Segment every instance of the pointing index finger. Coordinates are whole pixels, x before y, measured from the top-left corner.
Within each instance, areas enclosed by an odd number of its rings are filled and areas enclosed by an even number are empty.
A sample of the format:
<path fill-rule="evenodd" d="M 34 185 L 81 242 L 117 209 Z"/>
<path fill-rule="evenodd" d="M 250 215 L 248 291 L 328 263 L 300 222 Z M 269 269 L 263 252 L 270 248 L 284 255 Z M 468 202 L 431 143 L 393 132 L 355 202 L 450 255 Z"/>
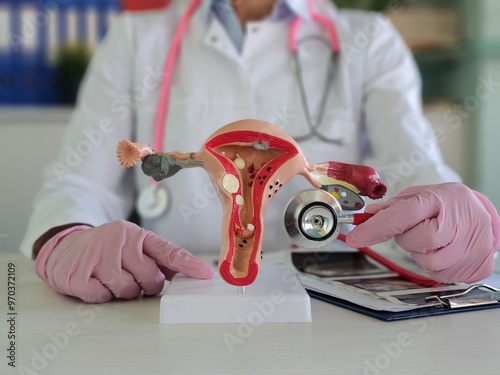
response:
<path fill-rule="evenodd" d="M 206 263 L 193 255 L 188 251 L 178 246 L 173 243 L 163 239 L 151 232 L 148 232 L 144 240 L 143 249 L 144 253 L 152 258 L 158 264 L 172 271 L 182 273 L 186 276 L 201 279 L 207 279 L 212 278 L 214 273 L 212 268 Z"/>

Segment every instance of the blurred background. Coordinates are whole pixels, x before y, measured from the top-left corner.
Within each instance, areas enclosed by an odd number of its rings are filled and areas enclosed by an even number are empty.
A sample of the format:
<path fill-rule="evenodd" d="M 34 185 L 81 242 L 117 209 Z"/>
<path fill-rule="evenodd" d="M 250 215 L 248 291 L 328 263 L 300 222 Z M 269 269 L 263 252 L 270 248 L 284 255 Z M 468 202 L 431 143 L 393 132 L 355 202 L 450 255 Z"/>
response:
<path fill-rule="evenodd" d="M 31 205 L 42 178 L 42 167 L 53 160 L 60 146 L 82 76 L 96 46 L 119 12 L 139 10 L 143 7 L 161 8 L 169 0 L 0 0 L 0 151 L 0 173 L 2 177 L 0 201 L 0 251 L 16 251 L 26 226 L 31 210 Z M 500 148 L 497 144 L 500 139 L 500 25 L 500 0 L 333 0 L 339 8 L 355 8 L 385 13 L 399 31 L 414 54 L 422 76 L 425 114 L 436 130 L 445 159 L 462 177 L 465 183 L 489 196 L 500 210 Z"/>

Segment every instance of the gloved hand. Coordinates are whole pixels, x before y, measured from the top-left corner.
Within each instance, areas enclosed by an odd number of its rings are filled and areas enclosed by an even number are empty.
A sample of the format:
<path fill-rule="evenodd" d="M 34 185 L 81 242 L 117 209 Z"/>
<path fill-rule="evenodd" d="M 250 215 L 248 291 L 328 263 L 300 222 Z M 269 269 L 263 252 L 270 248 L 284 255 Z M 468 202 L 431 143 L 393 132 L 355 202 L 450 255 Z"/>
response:
<path fill-rule="evenodd" d="M 37 274 L 59 293 L 77 297 L 86 302 L 95 303 L 107 302 L 114 297 L 126 299 L 136 298 L 143 290 L 146 295 L 155 295 L 161 292 L 165 279 L 170 280 L 178 271 L 189 277 L 204 279 L 213 278 L 213 271 L 211 267 L 185 250 L 132 223 L 124 221 L 115 221 L 95 228 L 83 225 L 71 227 L 51 238 L 43 247 L 38 255 L 35 264 Z"/>
<path fill-rule="evenodd" d="M 460 183 L 446 183 L 430 186 L 419 186 L 406 189 L 395 197 L 383 203 L 366 206 L 366 211 L 375 215 L 355 228 L 347 235 L 346 243 L 353 248 L 367 246 L 386 241 L 393 237 L 399 246 L 410 253 L 415 261 L 428 272 L 433 279 L 443 283 L 476 282 L 489 276 L 494 270 L 494 254 L 500 247 L 500 219 L 494 206 L 485 196 Z"/>

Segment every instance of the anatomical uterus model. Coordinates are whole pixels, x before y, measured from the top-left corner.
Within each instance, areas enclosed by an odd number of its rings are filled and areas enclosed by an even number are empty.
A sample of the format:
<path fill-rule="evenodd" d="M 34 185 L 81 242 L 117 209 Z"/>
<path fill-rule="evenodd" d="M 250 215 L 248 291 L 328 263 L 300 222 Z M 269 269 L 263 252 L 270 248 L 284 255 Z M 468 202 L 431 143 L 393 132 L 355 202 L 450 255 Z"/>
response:
<path fill-rule="evenodd" d="M 241 120 L 222 127 L 207 139 L 200 151 L 185 154 L 177 152 L 155 153 L 148 145 L 121 140 L 117 149 L 117 155 L 121 165 L 128 168 L 141 160 L 143 172 L 158 181 L 171 176 L 183 168 L 201 166 L 207 171 L 223 204 L 222 244 L 218 266 L 220 275 L 227 283 L 237 286 L 245 286 L 253 283 L 257 276 L 260 261 L 263 235 L 263 218 L 269 202 L 285 183 L 298 174 L 302 174 L 316 189 L 321 187 L 325 178 L 358 194 L 375 199 L 382 197 L 387 192 L 376 171 L 369 167 L 335 162 L 328 162 L 317 164 L 308 164 L 298 144 L 282 130 L 269 123 L 256 120 Z"/>

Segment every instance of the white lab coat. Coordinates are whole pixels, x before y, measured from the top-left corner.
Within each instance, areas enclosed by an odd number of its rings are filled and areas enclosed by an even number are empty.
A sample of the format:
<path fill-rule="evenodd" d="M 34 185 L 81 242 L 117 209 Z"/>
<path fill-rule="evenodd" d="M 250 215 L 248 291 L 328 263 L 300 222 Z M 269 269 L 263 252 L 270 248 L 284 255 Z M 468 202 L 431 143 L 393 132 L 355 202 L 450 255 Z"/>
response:
<path fill-rule="evenodd" d="M 37 198 L 21 251 L 30 255 L 33 242 L 49 228 L 66 223 L 81 222 L 97 225 L 128 217 L 138 192 L 151 182 L 138 166 L 126 171 L 119 166 L 115 153 L 118 141 L 124 139 L 153 144 L 154 125 L 163 66 L 173 32 L 187 1 L 175 1 L 169 8 L 162 11 L 122 14 L 107 35 L 88 69 L 59 159 L 47 167 L 43 186 Z M 326 113 L 319 129 L 324 134 L 343 141 L 342 145 L 326 143 L 313 138 L 300 143 L 307 160 L 312 163 L 334 161 L 369 165 L 376 168 L 389 189 L 388 197 L 409 186 L 459 180 L 458 176 L 445 165 L 435 143 L 432 130 L 422 114 L 419 77 L 412 56 L 388 20 L 380 15 L 354 11 L 337 11 L 328 0 L 324 14 L 334 22 L 341 41 L 342 51 L 335 79 L 330 90 Z M 169 114 L 166 125 L 163 151 L 197 152 L 209 135 L 222 126 L 239 119 L 252 118 L 273 122 L 292 135 L 303 135 L 308 130 L 287 44 L 289 23 L 268 21 L 249 22 L 243 51 L 239 56 L 216 16 L 207 21 L 208 1 L 204 1 L 192 20 L 185 36 L 173 79 Z M 183 170 L 163 183 L 170 192 L 170 207 L 166 215 L 156 220 L 143 220 L 143 226 L 197 254 L 204 252 L 219 253 L 220 246 L 222 206 L 205 171 L 201 168 Z M 316 118 L 330 51 L 327 44 L 314 39 L 315 35 L 325 36 L 324 31 L 313 22 L 306 19 L 299 31 L 301 58 L 309 105 Z M 300 190 L 311 186 L 298 175 L 278 193 L 267 210 L 263 252 L 287 248 L 290 244 L 282 225 L 282 213 L 288 199 Z M 294 0 L 295 4 L 305 4 L 305 0 Z"/>

